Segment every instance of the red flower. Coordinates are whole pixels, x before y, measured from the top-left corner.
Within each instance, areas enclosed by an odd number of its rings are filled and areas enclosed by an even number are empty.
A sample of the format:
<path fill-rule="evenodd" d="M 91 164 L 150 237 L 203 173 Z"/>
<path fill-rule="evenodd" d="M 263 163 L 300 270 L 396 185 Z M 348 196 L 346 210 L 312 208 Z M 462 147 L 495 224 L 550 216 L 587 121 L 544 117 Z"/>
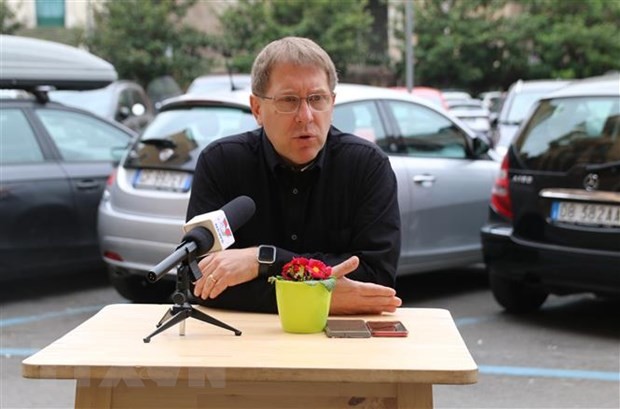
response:
<path fill-rule="evenodd" d="M 321 260 L 309 259 L 302 257 L 295 257 L 288 263 L 284 265 L 281 274 L 282 279 L 287 280 L 294 281 L 325 280 L 331 277 L 332 271 L 331 267 L 325 265 Z"/>

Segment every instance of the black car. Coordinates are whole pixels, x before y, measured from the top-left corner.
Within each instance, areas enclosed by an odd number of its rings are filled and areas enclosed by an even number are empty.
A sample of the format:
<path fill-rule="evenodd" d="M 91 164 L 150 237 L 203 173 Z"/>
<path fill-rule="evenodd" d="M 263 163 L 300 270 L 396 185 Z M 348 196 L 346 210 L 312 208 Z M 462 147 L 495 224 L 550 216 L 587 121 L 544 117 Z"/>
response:
<path fill-rule="evenodd" d="M 491 289 L 497 301 L 509 312 L 525 312 L 539 309 L 551 292 L 558 295 L 585 292 L 603 296 L 620 297 L 620 75 L 610 75 L 577 81 L 541 99 L 509 148 L 493 191 L 488 221 L 482 229 L 483 253 L 489 272 Z"/>
<path fill-rule="evenodd" d="M 136 133 L 121 125 L 101 118 L 87 111 L 48 101 L 49 89 L 72 90 L 93 89 L 106 86 L 117 78 L 117 73 L 111 64 L 85 51 L 59 43 L 23 37 L 0 35 L 0 134 L 0 281 L 95 269 L 103 266 L 99 253 L 96 229 L 97 209 L 107 180 L 115 165 L 136 137 Z"/>
<path fill-rule="evenodd" d="M 1 133 L 0 154 L 1 183 L 0 192 L 0 280 L 37 275 L 47 275 L 103 266 L 99 253 L 96 229 L 97 209 L 109 175 L 136 135 L 129 129 L 85 111 L 68 107 L 57 103 L 40 101 L 34 98 L 26 99 L 0 99 L 0 129 Z"/>

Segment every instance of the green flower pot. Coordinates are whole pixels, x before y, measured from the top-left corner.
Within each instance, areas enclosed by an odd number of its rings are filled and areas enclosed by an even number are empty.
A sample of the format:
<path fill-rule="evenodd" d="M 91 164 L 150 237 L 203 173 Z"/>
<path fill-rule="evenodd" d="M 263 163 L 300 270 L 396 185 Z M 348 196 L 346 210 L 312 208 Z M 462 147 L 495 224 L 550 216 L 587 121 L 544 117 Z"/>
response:
<path fill-rule="evenodd" d="M 278 311 L 282 327 L 285 332 L 294 333 L 315 333 L 323 331 L 326 325 L 331 301 L 331 292 L 323 285 L 319 281 L 309 282 L 300 282 L 281 280 L 277 280 L 275 284 Z"/>

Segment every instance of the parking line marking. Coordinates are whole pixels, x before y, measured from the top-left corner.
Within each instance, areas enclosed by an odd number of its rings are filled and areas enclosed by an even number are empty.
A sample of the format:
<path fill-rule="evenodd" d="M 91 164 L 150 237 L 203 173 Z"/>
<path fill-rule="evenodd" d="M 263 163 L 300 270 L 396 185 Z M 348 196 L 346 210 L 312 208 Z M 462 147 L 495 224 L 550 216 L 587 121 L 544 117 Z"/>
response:
<path fill-rule="evenodd" d="M 64 316 L 80 314 L 98 311 L 105 306 L 103 305 L 97 305 L 95 306 L 89 306 L 77 308 L 69 308 L 65 310 L 34 315 L 28 316 L 17 317 L 5 319 L 0 319 L 0 328 L 3 328 L 15 325 L 21 325 L 27 323 L 39 321 L 50 318 L 54 318 Z"/>
<path fill-rule="evenodd" d="M 454 319 L 456 326 L 459 327 L 465 325 L 469 325 L 476 324 L 482 322 L 487 321 L 491 319 L 490 317 L 483 316 L 481 317 L 466 317 Z"/>
<path fill-rule="evenodd" d="M 583 379 L 605 381 L 620 382 L 620 372 L 604 371 L 572 370 L 529 367 L 499 366 L 479 365 L 479 371 L 481 374 L 525 377 L 541 377 L 562 378 Z"/>
<path fill-rule="evenodd" d="M 0 356 L 7 358 L 20 357 L 26 358 L 41 350 L 36 348 L 0 348 Z"/>

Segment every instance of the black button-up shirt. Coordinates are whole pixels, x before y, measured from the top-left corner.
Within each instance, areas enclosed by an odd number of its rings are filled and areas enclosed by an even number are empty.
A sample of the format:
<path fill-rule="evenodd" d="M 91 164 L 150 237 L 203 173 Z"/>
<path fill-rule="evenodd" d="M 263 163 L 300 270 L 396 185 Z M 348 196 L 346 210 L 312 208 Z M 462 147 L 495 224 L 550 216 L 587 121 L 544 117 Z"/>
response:
<path fill-rule="evenodd" d="M 376 145 L 350 134 L 343 133 L 331 127 L 325 145 L 314 162 L 303 170 L 293 169 L 281 160 L 261 128 L 254 131 L 222 138 L 212 143 L 202 151 L 197 163 L 187 214 L 187 221 L 196 215 L 216 210 L 240 195 L 250 196 L 256 203 L 256 212 L 249 222 L 234 232 L 235 242 L 232 248 L 243 248 L 266 244 L 277 246 L 277 261 L 269 268 L 272 275 L 279 274 L 282 266 L 296 256 L 318 259 L 333 266 L 356 254 L 360 258 L 360 267 L 346 276 L 351 279 L 375 283 L 393 287 L 400 250 L 400 219 L 397 198 L 396 179 L 387 156 Z M 200 300 L 205 305 L 221 308 L 255 311 L 277 312 L 274 287 L 264 276 L 227 289 L 214 300 Z"/>

